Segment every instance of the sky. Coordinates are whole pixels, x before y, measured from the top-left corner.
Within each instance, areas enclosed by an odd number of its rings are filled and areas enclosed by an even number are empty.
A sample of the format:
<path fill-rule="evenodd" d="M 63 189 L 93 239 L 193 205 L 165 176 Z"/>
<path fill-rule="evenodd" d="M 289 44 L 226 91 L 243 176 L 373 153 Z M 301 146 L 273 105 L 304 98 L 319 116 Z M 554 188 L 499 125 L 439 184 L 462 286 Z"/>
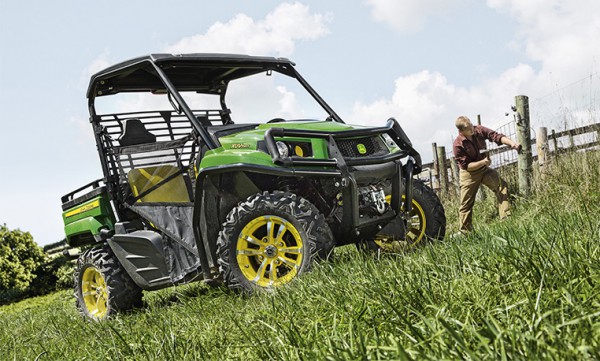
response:
<path fill-rule="evenodd" d="M 430 161 L 432 142 L 450 149 L 455 132 L 454 121 L 458 115 L 481 116 L 483 124 L 494 129 L 512 120 L 510 109 L 517 95 L 527 95 L 530 100 L 532 128 L 543 125 L 556 129 L 598 121 L 600 50 L 600 0 L 434 0 L 226 1 L 181 0 L 169 1 L 142 0 L 85 2 L 72 0 L 50 1 L 0 1 L 0 224 L 30 232 L 40 246 L 64 239 L 60 197 L 90 181 L 103 177 L 88 118 L 86 92 L 90 75 L 114 63 L 150 53 L 219 52 L 288 57 L 296 63 L 299 71 L 348 124 L 382 126 L 392 116 L 398 120 L 426 162 Z"/>

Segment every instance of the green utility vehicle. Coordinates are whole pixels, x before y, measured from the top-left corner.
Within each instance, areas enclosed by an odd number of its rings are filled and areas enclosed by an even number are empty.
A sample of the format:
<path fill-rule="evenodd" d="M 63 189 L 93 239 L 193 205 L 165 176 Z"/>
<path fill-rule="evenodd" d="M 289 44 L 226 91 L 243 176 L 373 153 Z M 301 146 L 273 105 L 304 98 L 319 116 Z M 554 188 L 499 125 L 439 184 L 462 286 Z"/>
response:
<path fill-rule="evenodd" d="M 120 63 L 92 75 L 87 94 L 90 118 L 104 176 L 62 197 L 63 218 L 68 245 L 82 249 L 75 272 L 75 292 L 77 307 L 87 317 L 98 320 L 142 304 L 142 290 L 155 290 L 194 281 L 222 283 L 237 291 L 249 293 L 286 284 L 310 269 L 313 260 L 329 258 L 335 247 L 354 243 L 364 252 L 392 252 L 444 237 L 446 220 L 443 207 L 433 191 L 412 176 L 420 171 L 422 160 L 397 121 L 392 118 L 378 127 L 352 126 L 345 123 L 296 70 L 289 59 L 222 54 L 152 54 Z"/>

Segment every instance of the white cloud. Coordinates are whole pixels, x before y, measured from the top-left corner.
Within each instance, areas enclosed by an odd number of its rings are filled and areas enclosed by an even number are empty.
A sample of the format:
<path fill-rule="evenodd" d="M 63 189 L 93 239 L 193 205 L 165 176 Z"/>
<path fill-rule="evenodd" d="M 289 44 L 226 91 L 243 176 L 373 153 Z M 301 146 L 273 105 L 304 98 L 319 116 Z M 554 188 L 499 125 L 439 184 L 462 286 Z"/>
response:
<path fill-rule="evenodd" d="M 522 86 L 521 93 L 535 94 L 534 99 L 530 100 L 531 106 L 532 123 L 557 128 L 566 128 L 597 121 L 599 110 L 595 104 L 598 96 L 598 69 L 600 58 L 600 44 L 597 40 L 600 28 L 600 2 L 587 0 L 522 1 L 514 0 L 488 0 L 488 6 L 500 12 L 508 14 L 518 22 L 518 39 L 514 40 L 522 43 L 521 48 L 525 49 L 528 59 L 538 64 L 536 74 L 528 73 L 530 81 Z M 587 78 L 590 81 L 579 81 Z"/>
<path fill-rule="evenodd" d="M 205 33 L 186 37 L 166 49 L 169 52 L 180 53 L 203 52 L 210 52 L 241 53 L 253 55 L 265 55 L 290 56 L 294 51 L 296 42 L 315 39 L 326 35 L 329 31 L 326 25 L 330 20 L 331 16 L 327 14 L 311 14 L 309 7 L 300 3 L 283 3 L 276 8 L 263 19 L 257 21 L 244 14 L 238 14 L 229 21 L 225 23 L 218 22 L 211 26 Z"/>
<path fill-rule="evenodd" d="M 541 63 L 541 73 L 564 74 L 564 80 L 569 81 L 589 73 L 597 63 L 600 57 L 600 45 L 597 40 L 600 29 L 600 2 L 588 0 L 556 0 L 552 1 L 488 0 L 488 6 L 500 12 L 507 13 L 519 23 L 519 33 L 525 48 L 528 58 Z"/>
<path fill-rule="evenodd" d="M 431 153 L 431 143 L 436 141 L 440 145 L 446 145 L 448 151 L 455 133 L 453 123 L 457 116 L 463 114 L 474 118 L 481 113 L 483 122 L 490 127 L 498 127 L 512 120 L 503 116 L 514 102 L 515 95 L 531 95 L 532 128 L 542 125 L 559 127 L 558 121 L 582 124 L 581 116 L 597 120 L 598 108 L 590 112 L 582 98 L 587 97 L 589 102 L 590 90 L 598 88 L 598 61 L 600 57 L 600 43 L 596 40 L 600 30 L 600 3 L 587 0 L 553 1 L 488 0 L 487 5 L 514 18 L 518 25 L 518 34 L 514 42 L 519 48 L 526 49 L 526 54 L 531 63 L 518 64 L 469 88 L 455 86 L 442 74 L 425 70 L 414 74 L 396 78 L 394 93 L 388 98 L 380 99 L 369 104 L 356 103 L 350 120 L 365 124 L 365 119 L 385 119 L 394 115 L 400 122 L 418 150 L 424 152 L 424 159 Z M 377 20 L 384 21 L 398 29 L 406 29 L 421 25 L 438 10 L 432 10 L 439 2 L 432 1 L 420 2 L 415 1 L 367 0 L 373 8 L 373 15 Z M 571 91 L 564 87 L 586 76 L 590 76 L 590 84 Z M 555 96 L 542 102 L 535 99 L 554 92 Z M 564 91 L 570 91 L 568 99 L 563 96 Z M 592 97 L 599 95 L 597 91 L 593 91 Z M 591 73 L 596 73 L 594 84 Z M 574 98 L 580 104 L 572 104 Z"/>
<path fill-rule="evenodd" d="M 284 86 L 277 86 L 276 88 L 279 93 L 281 97 L 279 101 L 280 109 L 280 113 L 286 118 L 298 118 L 303 117 L 304 113 L 298 104 L 296 96 L 294 92 L 290 91 Z"/>
<path fill-rule="evenodd" d="M 241 53 L 251 55 L 289 56 L 293 54 L 295 47 L 298 42 L 317 39 L 330 33 L 327 25 L 331 18 L 330 14 L 311 13 L 309 7 L 300 3 L 283 3 L 266 15 L 264 19 L 256 20 L 244 14 L 238 14 L 226 23 L 218 22 L 214 24 L 204 33 L 186 37 L 165 49 L 167 52 L 178 53 L 208 52 L 229 53 Z M 259 79 L 250 79 L 246 81 L 238 81 L 237 88 L 230 89 L 228 93 L 228 104 L 233 104 L 232 109 L 238 117 L 242 115 L 246 118 L 240 121 L 264 121 L 264 116 L 269 113 L 284 117 L 297 117 L 304 113 L 297 102 L 295 93 L 282 86 L 275 88 L 271 82 L 257 81 Z M 247 110 L 243 115 L 235 111 L 239 108 L 243 108 Z M 261 94 L 250 98 L 247 94 Z"/>
<path fill-rule="evenodd" d="M 365 2 L 372 7 L 371 14 L 375 20 L 386 23 L 396 30 L 407 32 L 419 30 L 427 23 L 430 18 L 434 18 L 443 14 L 448 10 L 453 8 L 465 2 L 464 0 L 404 0 L 400 1 L 396 0 L 366 0 Z"/>
<path fill-rule="evenodd" d="M 376 120 L 378 124 L 367 125 L 381 125 L 390 117 L 396 117 L 412 141 L 415 148 L 427 157 L 431 152 L 431 146 L 433 142 L 446 146 L 446 150 L 450 152 L 451 140 L 455 135 L 454 122 L 458 115 L 468 115 L 474 122 L 477 115 L 481 115 L 483 122 L 490 127 L 497 127 L 511 121 L 503 116 L 514 102 L 514 96 L 536 76 L 531 66 L 521 64 L 478 86 L 467 88 L 451 84 L 446 77 L 437 72 L 422 71 L 418 73 L 396 78 L 394 94 L 388 99 L 380 99 L 369 104 L 357 102 L 349 119 L 351 123 L 367 124 L 367 120 Z"/>
<path fill-rule="evenodd" d="M 366 120 L 376 120 L 378 124 L 367 124 L 372 126 L 382 125 L 384 121 L 390 117 L 395 117 L 404 129 L 418 151 L 425 154 L 429 154 L 432 142 L 438 142 L 442 139 L 447 139 L 451 137 L 448 124 L 452 124 L 453 119 L 451 114 L 457 114 L 458 110 L 470 102 L 470 94 L 467 90 L 458 88 L 450 83 L 442 74 L 435 72 L 424 71 L 396 79 L 395 84 L 395 91 L 390 99 L 380 99 L 370 104 L 356 103 L 349 122 L 366 124 Z"/>
<path fill-rule="evenodd" d="M 282 3 L 262 19 L 256 20 L 245 14 L 238 14 L 226 22 L 216 22 L 203 33 L 185 37 L 173 44 L 166 47 L 164 51 L 170 53 L 241 53 L 251 55 L 289 56 L 294 52 L 295 46 L 298 42 L 317 39 L 328 34 L 327 23 L 332 19 L 330 14 L 311 13 L 308 6 L 297 3 Z M 255 121 L 264 121 L 265 114 L 273 113 L 283 117 L 300 117 L 304 111 L 297 102 L 296 94 L 283 86 L 276 88 L 271 81 L 256 81 L 259 79 L 249 79 L 245 81 L 238 81 L 235 87 L 228 92 L 228 103 L 238 105 L 230 107 L 242 122 Z M 143 109 L 157 109 L 157 105 L 164 106 L 164 102 L 157 97 L 137 95 L 126 97 L 115 104 L 108 104 L 113 111 L 128 111 Z M 105 50 L 85 71 L 87 80 L 92 73 L 108 66 L 109 53 Z M 209 105 L 205 99 L 194 99 L 189 97 L 185 99 L 192 108 L 203 109 L 217 109 L 221 106 Z M 238 106 L 249 111 L 246 113 L 235 112 Z"/>

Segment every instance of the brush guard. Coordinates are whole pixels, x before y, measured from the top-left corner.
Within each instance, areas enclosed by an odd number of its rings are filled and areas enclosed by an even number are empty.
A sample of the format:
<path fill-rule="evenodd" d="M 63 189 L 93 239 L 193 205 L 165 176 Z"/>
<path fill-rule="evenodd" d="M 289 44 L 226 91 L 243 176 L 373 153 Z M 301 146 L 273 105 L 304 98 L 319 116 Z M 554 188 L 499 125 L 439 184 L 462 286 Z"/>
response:
<path fill-rule="evenodd" d="M 392 218 L 399 214 L 405 219 L 412 209 L 412 178 L 414 173 L 420 172 L 421 166 L 421 158 L 419 154 L 413 147 L 409 139 L 399 124 L 394 118 L 390 118 L 387 122 L 386 126 L 373 128 L 342 131 L 336 133 L 307 130 L 300 130 L 280 128 L 270 128 L 265 133 L 265 141 L 267 149 L 275 164 L 288 168 L 304 167 L 304 172 L 310 173 L 310 168 L 328 168 L 335 167 L 341 178 L 341 185 L 344 189 L 344 215 L 341 223 L 352 231 L 356 237 L 360 235 L 360 229 L 368 226 L 373 222 L 361 220 L 359 216 L 359 202 L 357 194 L 357 182 L 349 168 L 350 166 L 375 165 L 390 162 L 396 163 L 396 171 L 392 181 L 392 188 L 391 207 L 395 211 L 393 215 L 384 215 L 383 218 Z M 383 155 L 360 157 L 343 157 L 338 146 L 337 140 L 360 137 L 369 137 L 387 134 L 401 150 Z M 327 139 L 329 158 L 325 159 L 314 159 L 295 156 L 281 157 L 276 145 L 276 138 L 291 137 L 302 137 Z M 403 209 L 401 206 L 402 178 L 405 182 Z M 406 163 L 402 166 L 400 159 L 408 157 Z"/>

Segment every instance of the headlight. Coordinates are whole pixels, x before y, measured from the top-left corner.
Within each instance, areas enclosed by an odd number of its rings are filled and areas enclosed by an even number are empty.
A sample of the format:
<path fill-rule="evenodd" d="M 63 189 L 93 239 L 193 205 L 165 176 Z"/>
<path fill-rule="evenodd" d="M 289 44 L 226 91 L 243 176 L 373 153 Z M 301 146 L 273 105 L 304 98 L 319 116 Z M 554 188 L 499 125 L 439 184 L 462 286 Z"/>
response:
<path fill-rule="evenodd" d="M 287 145 L 283 142 L 281 141 L 277 141 L 276 143 L 277 149 L 281 158 L 287 158 L 289 155 L 289 149 Z"/>
<path fill-rule="evenodd" d="M 313 155 L 312 147 L 310 142 L 304 142 L 290 141 L 292 142 L 284 141 L 277 141 L 276 144 L 277 150 L 281 158 L 286 158 L 290 156 L 297 157 L 312 157 Z"/>

